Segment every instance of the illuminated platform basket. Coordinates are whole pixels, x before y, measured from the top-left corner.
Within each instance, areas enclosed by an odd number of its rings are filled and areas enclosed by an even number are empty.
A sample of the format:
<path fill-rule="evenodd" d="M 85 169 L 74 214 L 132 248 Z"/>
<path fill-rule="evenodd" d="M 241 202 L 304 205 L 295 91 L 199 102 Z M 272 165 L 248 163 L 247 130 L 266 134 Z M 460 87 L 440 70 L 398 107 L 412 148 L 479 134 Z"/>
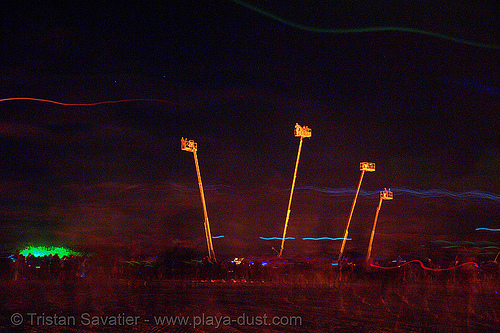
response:
<path fill-rule="evenodd" d="M 361 162 L 360 165 L 360 171 L 365 171 L 374 172 L 375 170 L 375 163 L 367 162 Z"/>
<path fill-rule="evenodd" d="M 380 191 L 380 198 L 383 200 L 392 200 L 393 198 L 393 192 L 389 189 L 390 190 L 385 189 L 382 191 Z"/>
<path fill-rule="evenodd" d="M 305 126 L 301 126 L 297 123 L 296 122 L 295 129 L 295 136 L 304 138 L 307 137 L 311 137 L 311 130 L 309 127 Z"/>
<path fill-rule="evenodd" d="M 189 140 L 182 138 L 181 139 L 181 150 L 192 152 L 193 152 L 197 150 L 197 143 L 193 140 Z"/>

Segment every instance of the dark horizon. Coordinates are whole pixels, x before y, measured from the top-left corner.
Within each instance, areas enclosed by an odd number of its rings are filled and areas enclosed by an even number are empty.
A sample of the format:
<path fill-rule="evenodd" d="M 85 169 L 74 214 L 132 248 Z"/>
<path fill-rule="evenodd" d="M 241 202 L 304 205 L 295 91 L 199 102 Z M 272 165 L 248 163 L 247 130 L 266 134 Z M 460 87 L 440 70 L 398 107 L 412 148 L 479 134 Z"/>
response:
<path fill-rule="evenodd" d="M 498 18 L 495 8 L 445 7 L 409 3 L 406 8 L 384 3 L 353 8 L 346 5 L 296 3 L 285 5 L 256 1 L 246 2 L 272 14 L 303 25 L 339 29 L 397 26 L 444 34 L 493 47 L 474 46 L 430 35 L 400 31 L 352 33 L 315 33 L 296 28 L 230 1 L 202 2 L 190 1 L 168 6 L 161 4 L 117 6 L 109 4 L 100 6 L 54 4 L 37 7 L 13 3 L 2 17 L 0 54 L 2 98 L 31 97 L 70 103 L 87 103 L 128 99 L 154 99 L 167 101 L 140 101 L 92 106 L 65 106 L 26 100 L 0 102 L 0 213 L 2 250 L 34 245 L 61 245 L 92 248 L 125 247 L 150 252 L 179 245 L 205 252 L 203 218 L 192 154 L 180 151 L 180 137 L 196 140 L 212 235 L 225 237 L 214 240 L 215 254 L 235 257 L 273 254 L 272 247 L 279 248 L 279 241 L 263 241 L 259 237 L 281 237 L 298 144 L 293 134 L 294 123 L 311 127 L 313 137 L 304 139 L 287 236 L 297 237 L 342 237 L 359 176 L 359 162 L 376 162 L 376 171 L 365 175 L 350 230 L 346 251 L 356 254 L 365 251 L 378 200 L 377 193 L 387 187 L 394 191 L 394 199 L 381 207 L 373 255 L 397 256 L 403 251 L 419 253 L 422 243 L 438 240 L 498 241 L 499 232 L 475 230 L 479 228 L 500 229 L 500 120 L 500 60 Z M 285 244 L 286 255 L 338 255 L 339 241 L 292 241 Z M 483 259 L 490 259 L 492 250 L 481 250 Z"/>

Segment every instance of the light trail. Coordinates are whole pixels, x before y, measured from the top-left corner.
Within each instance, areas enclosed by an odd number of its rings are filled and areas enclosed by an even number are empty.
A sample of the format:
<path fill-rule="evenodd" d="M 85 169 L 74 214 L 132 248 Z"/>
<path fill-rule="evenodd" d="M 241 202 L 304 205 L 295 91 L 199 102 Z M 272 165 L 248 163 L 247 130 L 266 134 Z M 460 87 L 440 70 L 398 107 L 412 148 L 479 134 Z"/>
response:
<path fill-rule="evenodd" d="M 302 240 L 311 240 L 315 241 L 324 240 L 329 240 L 333 241 L 341 240 L 345 239 L 341 237 L 336 238 L 326 237 L 320 237 L 316 238 L 308 237 L 306 238 L 302 238 Z M 346 240 L 353 240 L 350 238 L 346 238 Z"/>
<path fill-rule="evenodd" d="M 301 240 L 311 240 L 315 241 L 324 240 L 329 240 L 333 241 L 342 240 L 345 238 L 338 237 L 340 238 L 322 237 L 315 238 L 309 237 L 305 237 L 307 238 L 301 238 Z M 265 240 L 280 240 L 283 238 L 281 237 L 259 237 L 260 239 Z M 287 237 L 284 239 L 291 239 L 295 240 L 297 238 L 293 237 Z M 346 240 L 352 240 L 351 238 L 347 238 Z"/>
<path fill-rule="evenodd" d="M 217 239 L 226 237 L 223 235 L 219 235 L 221 236 L 212 236 L 212 239 Z"/>
<path fill-rule="evenodd" d="M 260 239 L 265 240 L 282 240 L 282 237 L 259 237 Z M 296 238 L 292 237 L 287 237 L 284 239 L 289 240 L 293 240 Z"/>
<path fill-rule="evenodd" d="M 20 101 L 22 100 L 49 103 L 64 106 L 96 106 L 106 104 L 128 103 L 131 102 L 153 102 L 170 104 L 178 106 L 182 106 L 185 107 L 185 105 L 170 101 L 161 99 L 151 99 L 145 98 L 133 99 L 111 100 L 95 102 L 87 103 L 70 103 L 57 101 L 46 99 L 35 98 L 29 97 L 15 97 L 11 98 L 6 98 L 0 99 L 0 102 L 16 101 Z"/>
<path fill-rule="evenodd" d="M 406 194 L 423 198 L 436 198 L 443 197 L 461 200 L 479 199 L 490 200 L 497 202 L 500 202 L 500 195 L 481 191 L 476 191 L 458 192 L 450 191 L 446 189 L 438 189 L 422 190 L 402 187 L 395 190 L 399 195 Z"/>
<path fill-rule="evenodd" d="M 454 241 L 456 242 L 441 240 L 435 240 L 437 241 L 432 241 L 432 243 L 439 244 L 444 244 L 455 245 L 459 246 L 464 245 L 485 246 L 493 245 L 492 246 L 500 245 L 500 243 L 497 243 L 489 241 L 479 241 L 475 242 L 469 241 Z"/>
<path fill-rule="evenodd" d="M 367 33 L 365 32 L 404 32 L 425 35 L 462 44 L 477 47 L 500 50 L 500 45 L 477 42 L 426 30 L 407 27 L 393 26 L 384 26 L 360 28 L 352 28 L 340 29 L 315 27 L 302 24 L 286 19 L 240 0 L 229 0 L 262 15 L 270 18 L 281 23 L 297 29 L 315 33 L 338 34 Z"/>
<path fill-rule="evenodd" d="M 428 189 L 430 190 L 415 189 L 407 187 L 397 187 L 395 188 L 391 187 L 392 192 L 399 197 L 406 195 L 422 198 L 447 198 L 459 200 L 469 200 L 473 199 L 490 200 L 497 202 L 500 202 L 500 195 L 481 191 L 477 191 L 456 192 L 445 189 Z M 334 188 L 310 186 L 301 186 L 296 188 L 296 190 L 305 190 L 314 191 L 327 194 L 333 196 L 350 196 L 357 191 L 355 188 Z M 372 191 L 360 190 L 359 195 L 367 197 L 378 197 L 380 192 L 381 191 Z"/>
<path fill-rule="evenodd" d="M 477 228 L 475 229 L 476 231 L 483 230 L 496 232 L 500 232 L 500 229 L 483 228 Z"/>
<path fill-rule="evenodd" d="M 390 269 L 396 269 L 411 263 L 418 262 L 423 269 L 431 271 L 446 271 L 451 270 L 467 265 L 473 265 L 477 268 L 479 268 L 479 266 L 474 262 L 466 262 L 459 265 L 447 268 L 432 268 L 424 266 L 424 264 L 419 260 L 412 260 L 397 266 L 390 267 L 386 267 L 373 264 L 370 263 L 370 266 L 375 267 L 381 269 L 389 270 Z"/>

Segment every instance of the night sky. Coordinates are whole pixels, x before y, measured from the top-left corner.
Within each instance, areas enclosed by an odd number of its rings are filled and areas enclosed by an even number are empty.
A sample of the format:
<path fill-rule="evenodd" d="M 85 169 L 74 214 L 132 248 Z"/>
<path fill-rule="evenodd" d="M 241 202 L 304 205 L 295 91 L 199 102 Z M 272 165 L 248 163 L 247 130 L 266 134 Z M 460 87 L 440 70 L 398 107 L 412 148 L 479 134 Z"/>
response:
<path fill-rule="evenodd" d="M 380 190 L 392 188 L 395 200 L 382 203 L 373 255 L 386 256 L 420 253 L 422 244 L 437 240 L 500 241 L 500 232 L 474 230 L 478 228 L 500 228 L 500 8 L 456 3 L 388 2 L 317 3 L 313 1 L 247 1 L 254 9 L 232 0 L 164 2 L 133 2 L 123 5 L 55 1 L 49 4 L 8 3 L 0 15 L 0 99 L 27 97 L 70 103 L 87 103 L 133 99 L 155 99 L 89 106 L 66 106 L 26 100 L 0 102 L 0 237 L 3 252 L 31 245 L 63 245 L 94 250 L 123 249 L 132 253 L 157 253 L 171 246 L 182 246 L 206 252 L 202 210 L 192 153 L 180 151 L 180 137 L 196 140 L 212 235 L 225 237 L 213 240 L 216 255 L 240 257 L 272 255 L 281 242 L 262 240 L 258 237 L 281 237 L 299 141 L 293 134 L 295 122 L 312 128 L 312 137 L 304 139 L 288 231 L 286 255 L 338 256 L 340 241 L 302 241 L 303 237 L 342 237 L 359 177 L 359 162 L 376 162 L 376 173 L 366 173 L 352 221 L 346 253 L 364 257 Z M 383 31 L 313 32 L 292 24 L 325 29 L 400 27 Z"/>

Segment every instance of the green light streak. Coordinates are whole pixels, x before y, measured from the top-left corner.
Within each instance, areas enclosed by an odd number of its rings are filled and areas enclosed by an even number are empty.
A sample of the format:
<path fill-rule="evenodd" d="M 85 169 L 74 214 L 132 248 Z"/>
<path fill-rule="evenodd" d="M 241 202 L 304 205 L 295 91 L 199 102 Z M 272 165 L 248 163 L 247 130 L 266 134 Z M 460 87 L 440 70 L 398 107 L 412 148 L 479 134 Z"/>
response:
<path fill-rule="evenodd" d="M 432 243 L 440 243 L 453 244 L 453 242 L 444 240 L 438 240 L 436 241 L 432 241 Z"/>
<path fill-rule="evenodd" d="M 500 45 L 482 43 L 468 40 L 430 31 L 423 30 L 414 28 L 394 26 L 371 27 L 363 28 L 335 29 L 329 28 L 322 28 L 300 24 L 283 18 L 240 0 L 229 0 L 258 13 L 284 24 L 301 30 L 318 33 L 341 34 L 375 32 L 397 31 L 425 35 L 466 45 L 477 47 L 500 50 Z"/>
<path fill-rule="evenodd" d="M 499 245 L 500 245 L 500 243 L 497 243 L 489 241 L 479 241 L 475 242 L 469 241 L 454 241 L 456 242 L 441 240 L 435 240 L 437 241 L 432 241 L 432 243 L 437 244 L 447 244 L 451 245 L 456 246 L 475 245 L 473 246 L 478 247 L 482 246 L 485 248 L 489 248 L 491 247 L 494 248 Z M 489 247 L 485 247 L 488 245 Z"/>
<path fill-rule="evenodd" d="M 70 249 L 62 247 L 46 247 L 40 246 L 36 247 L 32 246 L 28 246 L 19 253 L 26 257 L 30 254 L 36 257 L 42 257 L 51 255 L 55 256 L 57 254 L 59 258 L 66 256 L 82 256 L 82 254 L 74 251 Z"/>

